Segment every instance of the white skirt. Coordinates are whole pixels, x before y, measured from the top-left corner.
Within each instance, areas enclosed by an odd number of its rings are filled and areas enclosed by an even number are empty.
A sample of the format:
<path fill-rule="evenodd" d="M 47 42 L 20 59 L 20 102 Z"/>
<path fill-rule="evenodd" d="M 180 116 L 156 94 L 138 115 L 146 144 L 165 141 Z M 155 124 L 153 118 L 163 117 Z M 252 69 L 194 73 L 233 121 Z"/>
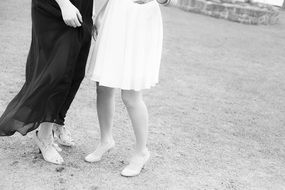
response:
<path fill-rule="evenodd" d="M 125 90 L 134 90 L 138 91 L 143 89 L 147 89 L 158 83 L 159 77 L 159 70 L 161 59 L 163 35 L 163 27 L 160 9 L 158 3 L 154 0 L 145 4 L 138 4 L 133 2 L 133 0 L 109 0 L 101 22 L 96 43 L 93 39 L 91 46 L 87 63 L 87 69 L 86 76 L 92 80 L 97 82 L 102 86 L 118 88 Z"/>

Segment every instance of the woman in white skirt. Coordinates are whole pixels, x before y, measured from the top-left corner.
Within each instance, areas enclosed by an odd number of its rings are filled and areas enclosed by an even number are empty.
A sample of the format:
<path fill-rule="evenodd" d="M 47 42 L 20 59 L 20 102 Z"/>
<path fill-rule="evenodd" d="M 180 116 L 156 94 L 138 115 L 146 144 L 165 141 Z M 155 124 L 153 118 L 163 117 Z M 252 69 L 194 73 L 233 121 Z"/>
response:
<path fill-rule="evenodd" d="M 147 148 L 148 124 L 148 111 L 143 99 L 142 90 L 151 88 L 157 84 L 159 79 L 159 70 L 161 58 L 163 33 L 162 19 L 159 5 L 156 0 L 108 0 L 97 16 L 95 23 L 98 33 L 97 40 L 92 42 L 88 60 L 87 73 L 87 77 L 97 82 L 97 110 L 101 135 L 101 140 L 95 151 L 84 158 L 88 162 L 95 162 L 100 161 L 103 155 L 115 146 L 112 134 L 113 117 L 115 108 L 114 93 L 116 88 L 121 89 L 122 99 L 128 111 L 133 127 L 136 138 L 136 145 L 134 154 L 131 159 L 128 166 L 120 173 L 124 176 L 134 176 L 139 174 L 147 161 L 149 160 L 150 154 Z"/>

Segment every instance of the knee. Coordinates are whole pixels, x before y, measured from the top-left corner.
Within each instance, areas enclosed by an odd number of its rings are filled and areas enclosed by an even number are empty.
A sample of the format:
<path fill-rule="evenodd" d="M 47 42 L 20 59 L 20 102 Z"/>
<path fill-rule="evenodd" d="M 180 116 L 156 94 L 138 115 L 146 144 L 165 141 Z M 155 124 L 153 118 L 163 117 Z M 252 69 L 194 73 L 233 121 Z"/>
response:
<path fill-rule="evenodd" d="M 129 108 L 136 107 L 137 104 L 138 106 L 138 103 L 142 101 L 142 98 L 140 94 L 136 92 L 129 91 L 125 92 L 127 91 L 121 93 L 123 94 L 121 95 L 123 103 L 125 104 L 125 106 Z"/>
<path fill-rule="evenodd" d="M 97 90 L 96 88 L 97 96 L 100 97 L 109 98 L 113 98 L 114 96 L 114 89 L 107 87 L 97 85 Z"/>

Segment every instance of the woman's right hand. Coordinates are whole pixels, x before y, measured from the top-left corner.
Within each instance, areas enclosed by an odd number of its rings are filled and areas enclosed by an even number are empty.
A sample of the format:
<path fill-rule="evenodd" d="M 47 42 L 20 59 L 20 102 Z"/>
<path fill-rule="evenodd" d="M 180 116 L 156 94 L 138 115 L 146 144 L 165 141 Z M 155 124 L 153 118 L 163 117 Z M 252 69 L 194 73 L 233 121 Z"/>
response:
<path fill-rule="evenodd" d="M 76 27 L 80 27 L 82 22 L 83 22 L 82 17 L 78 9 L 68 0 L 56 0 L 60 7 L 62 13 L 62 17 L 66 25 L 76 28 Z"/>

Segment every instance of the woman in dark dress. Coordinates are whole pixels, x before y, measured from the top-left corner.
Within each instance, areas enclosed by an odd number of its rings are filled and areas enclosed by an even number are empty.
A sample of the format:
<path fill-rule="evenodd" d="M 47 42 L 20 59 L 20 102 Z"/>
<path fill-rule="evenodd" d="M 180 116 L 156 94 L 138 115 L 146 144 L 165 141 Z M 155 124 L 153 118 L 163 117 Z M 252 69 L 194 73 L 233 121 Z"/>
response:
<path fill-rule="evenodd" d="M 85 67 L 90 45 L 92 24 L 93 24 L 92 18 L 93 0 L 32 0 L 32 41 L 26 65 L 26 80 L 21 90 L 9 104 L 0 119 L 0 136 L 12 136 L 16 131 L 24 135 L 38 128 L 40 129 L 35 134 L 35 141 L 42 153 L 45 160 L 52 163 L 59 164 L 63 163 L 63 159 L 57 151 L 57 147 L 53 143 L 52 129 L 54 124 L 63 126 L 66 114 L 84 77 L 85 71 Z"/>

